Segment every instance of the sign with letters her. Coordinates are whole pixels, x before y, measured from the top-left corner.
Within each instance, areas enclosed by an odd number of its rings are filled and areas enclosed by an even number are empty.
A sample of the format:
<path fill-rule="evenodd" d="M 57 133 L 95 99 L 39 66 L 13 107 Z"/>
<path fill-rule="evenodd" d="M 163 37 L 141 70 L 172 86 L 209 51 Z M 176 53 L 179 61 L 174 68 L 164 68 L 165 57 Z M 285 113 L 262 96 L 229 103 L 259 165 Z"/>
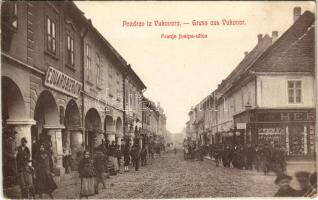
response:
<path fill-rule="evenodd" d="M 81 90 L 82 84 L 74 79 L 65 74 L 58 70 L 52 67 L 49 67 L 46 73 L 44 85 L 53 89 L 57 90 L 73 97 L 78 98 L 79 95 Z"/>
<path fill-rule="evenodd" d="M 258 121 L 271 121 L 275 122 L 284 121 L 304 121 L 315 122 L 316 118 L 315 112 L 311 111 L 299 111 L 297 112 L 287 112 L 263 113 L 259 113 L 257 117 L 258 119 Z"/>

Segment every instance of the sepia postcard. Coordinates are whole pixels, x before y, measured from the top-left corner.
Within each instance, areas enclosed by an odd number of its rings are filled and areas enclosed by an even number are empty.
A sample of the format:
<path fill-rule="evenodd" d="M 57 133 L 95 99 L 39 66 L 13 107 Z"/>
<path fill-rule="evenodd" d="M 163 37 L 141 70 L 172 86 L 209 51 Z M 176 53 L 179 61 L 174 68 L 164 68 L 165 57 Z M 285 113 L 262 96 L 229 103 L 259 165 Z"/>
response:
<path fill-rule="evenodd" d="M 312 198 L 317 196 L 316 98 L 317 94 L 316 65 L 316 2 L 312 1 L 1 1 L 1 85 L 2 141 L 1 199 L 153 199 L 255 197 L 303 197 Z"/>

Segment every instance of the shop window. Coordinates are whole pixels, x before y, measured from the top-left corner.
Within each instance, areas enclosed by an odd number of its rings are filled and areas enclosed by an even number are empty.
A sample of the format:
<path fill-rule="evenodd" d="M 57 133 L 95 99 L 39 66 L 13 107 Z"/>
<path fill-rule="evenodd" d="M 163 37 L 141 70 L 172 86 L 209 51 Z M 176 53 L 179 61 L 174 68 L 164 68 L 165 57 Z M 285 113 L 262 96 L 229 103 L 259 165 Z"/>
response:
<path fill-rule="evenodd" d="M 302 93 L 301 88 L 301 81 L 297 80 L 299 81 L 290 80 L 289 82 L 288 80 L 288 102 L 291 103 L 301 103 L 302 98 L 301 97 Z"/>
<path fill-rule="evenodd" d="M 304 126 L 302 125 L 290 125 L 288 131 L 289 129 L 289 141 L 290 151 L 290 155 L 305 155 L 305 141 Z"/>
<path fill-rule="evenodd" d="M 86 76 L 87 80 L 91 82 L 92 78 L 92 73 L 91 58 L 91 49 L 89 45 L 87 43 L 86 45 Z"/>
<path fill-rule="evenodd" d="M 66 60 L 68 65 L 72 67 L 74 67 L 74 39 L 69 35 L 67 35 L 66 42 L 67 46 L 66 47 Z"/>
<path fill-rule="evenodd" d="M 279 145 L 283 147 L 286 147 L 286 143 L 285 134 L 286 136 L 285 129 L 282 127 L 274 127 L 268 126 L 270 127 L 262 127 L 258 128 L 258 135 L 257 133 L 258 139 L 257 137 L 259 146 L 260 145 L 269 144 Z"/>
<path fill-rule="evenodd" d="M 47 16 L 46 31 L 46 40 L 47 48 L 48 52 L 49 52 L 55 55 L 56 53 L 56 24 L 53 20 L 48 17 Z"/>
<path fill-rule="evenodd" d="M 308 151 L 309 149 L 308 154 L 311 155 L 315 155 L 315 148 L 316 150 L 315 145 L 316 141 L 315 132 L 315 127 L 314 125 L 310 125 L 309 127 L 308 138 Z"/>

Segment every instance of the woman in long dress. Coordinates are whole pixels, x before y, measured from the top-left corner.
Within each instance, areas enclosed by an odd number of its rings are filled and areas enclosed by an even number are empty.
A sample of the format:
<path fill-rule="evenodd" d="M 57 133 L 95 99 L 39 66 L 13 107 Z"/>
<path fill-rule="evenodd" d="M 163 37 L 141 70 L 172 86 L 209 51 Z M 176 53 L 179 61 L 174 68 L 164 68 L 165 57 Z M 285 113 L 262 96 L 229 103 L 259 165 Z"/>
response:
<path fill-rule="evenodd" d="M 93 161 L 90 157 L 90 155 L 89 151 L 84 151 L 83 158 L 84 159 L 80 161 L 79 166 L 79 172 L 81 180 L 81 186 L 80 197 L 84 197 L 88 198 L 90 196 L 94 195 L 96 191 L 96 174 L 94 169 L 94 165 Z"/>
<path fill-rule="evenodd" d="M 45 145 L 41 143 L 39 151 L 36 155 L 34 161 L 35 159 L 35 171 L 36 179 L 35 183 L 36 187 L 36 190 L 40 197 L 41 198 L 42 198 L 42 194 L 48 194 L 52 199 L 53 197 L 52 193 L 57 187 L 56 183 L 54 182 L 53 175 L 53 162 L 51 156 L 45 149 Z"/>

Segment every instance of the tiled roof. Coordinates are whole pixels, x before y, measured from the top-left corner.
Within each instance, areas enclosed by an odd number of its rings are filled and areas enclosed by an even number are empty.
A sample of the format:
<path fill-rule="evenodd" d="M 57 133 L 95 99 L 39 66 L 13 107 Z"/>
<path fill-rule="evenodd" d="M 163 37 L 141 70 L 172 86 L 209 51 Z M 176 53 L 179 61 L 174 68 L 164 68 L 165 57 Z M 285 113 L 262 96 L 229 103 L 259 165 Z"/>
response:
<path fill-rule="evenodd" d="M 315 65 L 315 31 L 314 33 L 315 25 L 315 17 L 313 13 L 309 11 L 307 11 L 276 41 L 276 42 L 256 61 L 251 70 L 257 72 L 313 72 Z"/>
<path fill-rule="evenodd" d="M 242 74 L 251 67 L 251 66 L 255 61 L 257 59 L 271 46 L 272 42 L 272 38 L 268 35 L 266 34 L 261 40 L 253 49 L 253 50 L 249 52 L 246 56 L 239 64 L 218 87 L 219 92 L 224 92 L 222 91 L 226 90 L 231 87 L 234 82 L 239 79 Z"/>

